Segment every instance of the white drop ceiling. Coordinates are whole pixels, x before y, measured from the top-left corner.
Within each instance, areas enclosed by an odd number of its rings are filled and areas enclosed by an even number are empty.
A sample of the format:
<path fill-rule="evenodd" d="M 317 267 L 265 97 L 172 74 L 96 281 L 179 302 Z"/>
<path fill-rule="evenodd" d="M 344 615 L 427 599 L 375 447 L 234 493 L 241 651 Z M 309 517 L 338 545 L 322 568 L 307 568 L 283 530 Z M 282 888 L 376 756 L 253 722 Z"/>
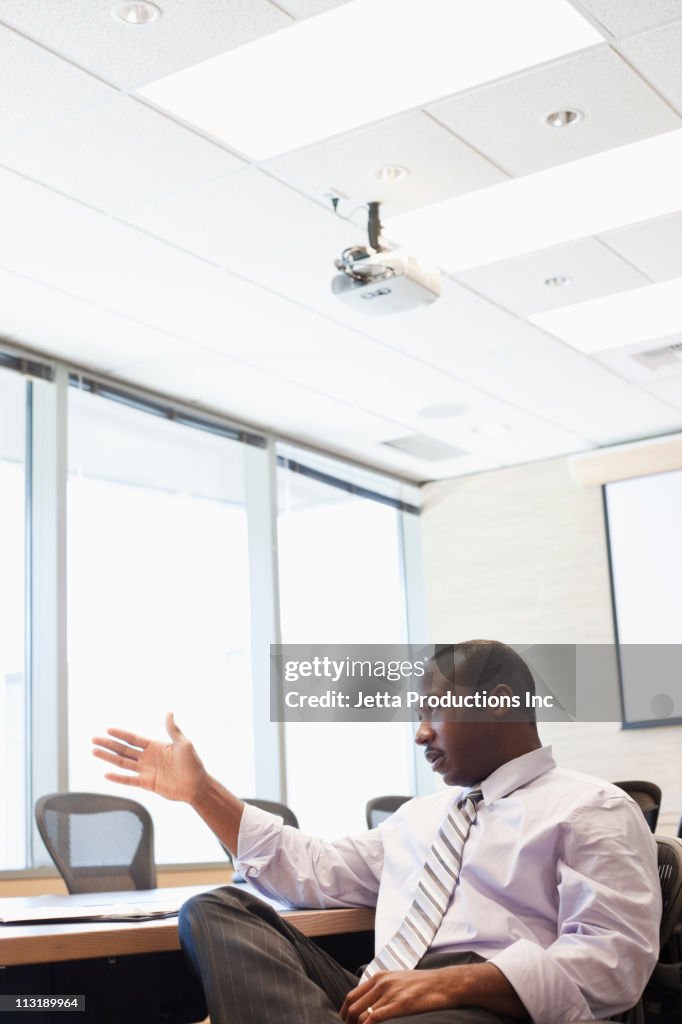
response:
<path fill-rule="evenodd" d="M 386 219 L 398 224 L 435 204 L 476 193 L 480 238 L 495 235 L 492 197 L 508 183 L 540 173 L 682 130 L 682 1 L 673 0 L 563 0 L 595 36 L 588 47 L 446 97 L 435 95 L 426 102 L 260 162 L 247 160 L 237 146 L 156 108 L 138 91 L 166 76 L 344 6 L 370 6 L 375 0 L 157 0 L 163 17 L 145 28 L 120 25 L 103 0 L 1 0 L 0 25 L 0 338 L 91 370 L 418 481 L 476 472 L 682 430 L 682 359 L 651 368 L 635 355 L 677 341 L 682 329 L 673 310 L 663 340 L 654 318 L 620 341 L 607 322 L 610 350 L 586 354 L 530 321 L 560 316 L 561 309 L 608 298 L 606 313 L 636 289 L 682 278 L 682 204 L 656 219 L 639 221 L 635 206 L 606 231 L 490 262 L 463 255 L 437 303 L 396 316 L 363 318 L 331 294 L 334 259 L 346 245 L 365 242 L 364 203 L 380 199 Z M 398 66 L 390 59 L 390 23 L 368 67 L 350 45 L 343 57 L 349 73 L 338 85 L 356 95 L 393 75 L 404 82 L 415 72 L 403 55 Z M 582 120 L 566 129 L 550 128 L 545 115 L 568 107 L 582 111 Z M 383 165 L 400 165 L 410 172 L 397 183 L 379 182 L 372 174 Z M 515 31 L 531 37 L 537 27 L 520 16 Z M 558 192 L 549 205 L 581 202 Z M 412 453 L 391 445 L 409 438 Z M 564 277 L 566 284 L 551 288 L 544 281 Z M 277 95 L 278 81 L 260 82 Z M 429 415 L 434 406 L 450 415 Z"/>

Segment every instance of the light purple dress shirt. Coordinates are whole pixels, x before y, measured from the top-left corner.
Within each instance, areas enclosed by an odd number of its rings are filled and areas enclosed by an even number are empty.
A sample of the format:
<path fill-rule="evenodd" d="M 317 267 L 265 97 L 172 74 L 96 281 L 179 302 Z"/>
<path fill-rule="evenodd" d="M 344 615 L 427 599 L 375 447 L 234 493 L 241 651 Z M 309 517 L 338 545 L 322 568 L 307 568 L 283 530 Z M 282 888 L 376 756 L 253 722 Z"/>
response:
<path fill-rule="evenodd" d="M 503 765 L 482 782 L 483 800 L 464 848 L 460 880 L 430 949 L 476 952 L 497 966 L 511 983 L 536 1024 L 552 1024 L 606 1017 L 635 1004 L 657 960 L 661 901 L 655 842 L 637 805 L 620 789 L 599 779 L 557 768 L 548 746 L 526 754 Z M 451 806 L 465 790 L 447 786 L 439 793 L 409 801 L 376 829 L 329 843 L 282 825 L 282 819 L 247 805 L 240 828 L 237 866 L 257 890 L 298 907 L 376 906 L 376 949 L 380 950 L 398 929 L 412 901 L 430 847 Z"/>

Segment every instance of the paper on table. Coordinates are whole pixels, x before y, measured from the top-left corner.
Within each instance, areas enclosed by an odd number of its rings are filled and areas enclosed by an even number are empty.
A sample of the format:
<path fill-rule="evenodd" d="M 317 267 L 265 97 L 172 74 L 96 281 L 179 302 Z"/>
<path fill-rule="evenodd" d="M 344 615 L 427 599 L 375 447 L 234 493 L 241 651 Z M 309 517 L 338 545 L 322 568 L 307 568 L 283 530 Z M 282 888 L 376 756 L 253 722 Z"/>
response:
<path fill-rule="evenodd" d="M 81 905 L 66 904 L 46 906 L 29 906 L 3 905 L 4 901 L 0 900 L 0 924 L 15 924 L 60 921 L 108 921 L 147 920 L 173 916 L 178 913 L 179 905 L 177 901 L 152 901 L 136 903 L 116 903 Z"/>

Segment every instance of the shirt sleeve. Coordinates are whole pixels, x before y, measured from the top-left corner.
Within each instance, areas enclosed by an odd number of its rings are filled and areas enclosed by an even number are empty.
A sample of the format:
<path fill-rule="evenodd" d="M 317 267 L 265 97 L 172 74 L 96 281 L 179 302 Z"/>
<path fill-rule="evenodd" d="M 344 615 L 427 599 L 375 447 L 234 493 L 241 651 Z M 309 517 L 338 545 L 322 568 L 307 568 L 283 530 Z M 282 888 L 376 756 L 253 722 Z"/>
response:
<path fill-rule="evenodd" d="M 383 847 L 378 830 L 372 830 L 355 837 L 326 842 L 283 824 L 283 819 L 246 803 L 239 831 L 236 866 L 255 889 L 294 907 L 329 908 L 360 906 L 375 906 L 383 863 Z"/>
<path fill-rule="evenodd" d="M 535 1024 L 557 1024 L 608 1017 L 635 1005 L 649 978 L 657 960 L 659 944 L 658 939 L 662 908 L 655 842 L 638 807 L 627 797 L 613 796 L 598 807 L 584 807 L 573 813 L 566 821 L 559 838 L 557 865 L 558 932 L 556 941 L 546 949 L 522 938 L 490 960 L 503 972 L 526 1007 Z"/>

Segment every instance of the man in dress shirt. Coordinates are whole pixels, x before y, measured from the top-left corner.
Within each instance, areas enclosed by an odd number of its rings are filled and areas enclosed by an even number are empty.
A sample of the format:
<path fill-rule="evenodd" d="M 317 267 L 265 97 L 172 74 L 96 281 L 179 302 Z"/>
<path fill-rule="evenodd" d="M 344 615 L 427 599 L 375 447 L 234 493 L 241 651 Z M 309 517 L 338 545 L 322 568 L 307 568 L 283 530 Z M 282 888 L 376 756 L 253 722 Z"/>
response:
<path fill-rule="evenodd" d="M 212 1024 L 332 1023 L 341 1017 L 348 1024 L 496 1024 L 529 1018 L 537 1024 L 560 1024 L 609 1016 L 635 1004 L 656 962 L 661 906 L 655 843 L 639 809 L 625 793 L 607 782 L 557 768 L 549 748 L 542 748 L 533 718 L 501 707 L 422 718 L 415 740 L 446 786 L 432 796 L 412 799 L 374 831 L 328 843 L 283 825 L 281 819 L 242 802 L 207 774 L 194 748 L 168 715 L 169 745 L 116 729 L 95 740 L 95 755 L 133 774 L 108 773 L 108 778 L 190 803 L 237 859 L 237 865 L 257 891 L 299 907 L 376 906 L 376 950 L 381 951 L 405 921 L 434 841 L 453 806 L 475 786 L 483 792 L 463 848 L 458 882 L 426 954 L 413 970 L 381 971 L 360 982 L 251 893 L 225 887 L 191 900 L 181 910 L 179 937 L 203 983 Z M 424 681 L 429 693 L 518 695 L 534 689 L 524 661 L 509 647 L 494 641 L 473 641 L 441 650 Z"/>

